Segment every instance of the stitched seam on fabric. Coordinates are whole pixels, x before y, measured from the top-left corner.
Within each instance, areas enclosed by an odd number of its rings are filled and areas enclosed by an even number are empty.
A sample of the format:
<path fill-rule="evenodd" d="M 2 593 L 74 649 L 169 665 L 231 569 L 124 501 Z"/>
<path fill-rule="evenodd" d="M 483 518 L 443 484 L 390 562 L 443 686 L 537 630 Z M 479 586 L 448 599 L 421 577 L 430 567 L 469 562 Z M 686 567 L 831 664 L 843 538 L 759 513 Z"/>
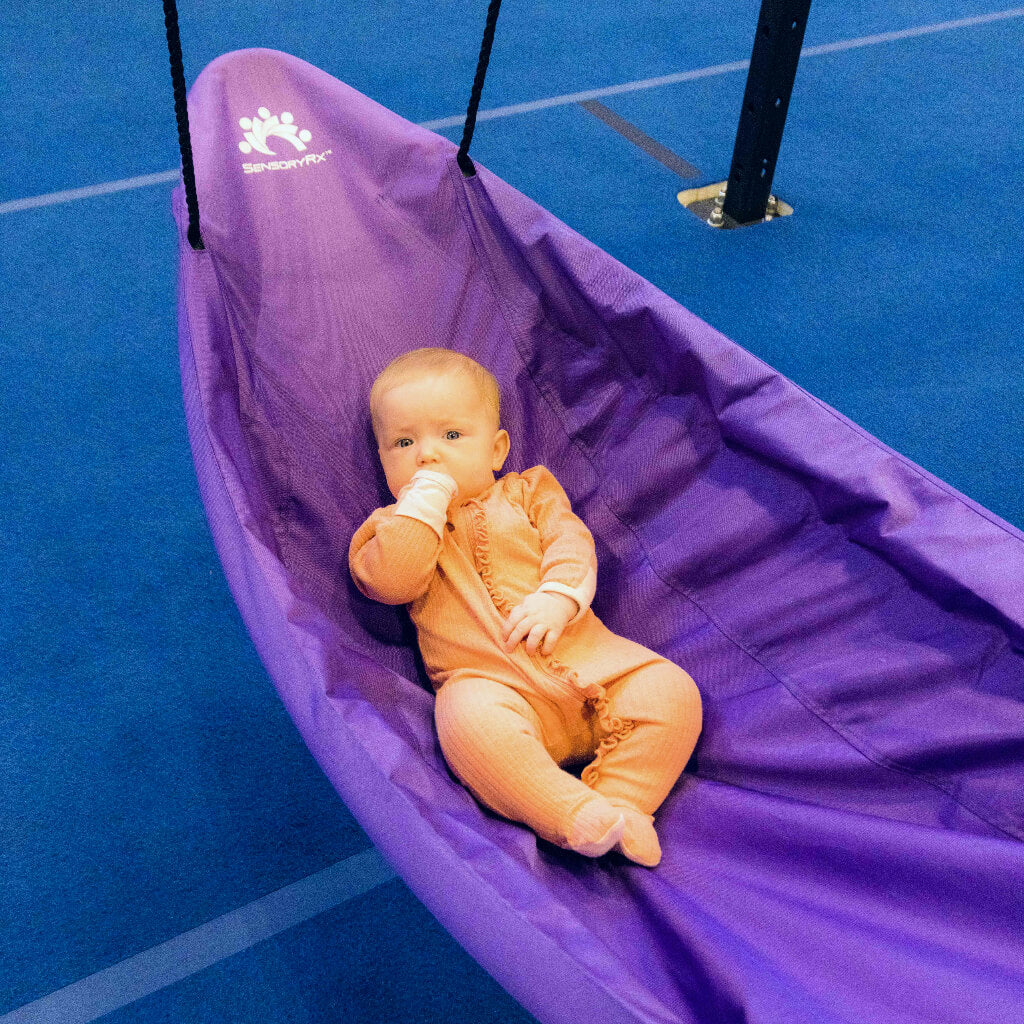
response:
<path fill-rule="evenodd" d="M 282 517 L 278 510 L 281 505 L 279 488 L 276 495 L 268 485 L 267 494 L 271 510 L 271 531 L 283 561 L 290 537 L 290 526 L 288 522 L 281 523 Z M 244 422 L 258 423 L 259 419 L 243 409 L 239 399 L 238 408 L 242 439 L 250 462 L 255 467 L 259 465 L 259 460 L 255 456 L 250 432 Z M 245 347 L 245 355 L 261 372 L 261 377 L 253 373 L 251 379 L 253 398 L 263 382 L 272 382 L 272 376 L 266 372 L 265 365 L 255 352 Z M 198 379 L 198 362 L 193 341 L 194 333 L 191 328 L 192 319 L 190 315 L 189 320 L 189 340 L 192 348 L 193 360 L 197 368 L 197 393 L 203 410 L 204 426 L 209 422 L 205 400 Z M 209 258 L 222 308 L 226 308 L 216 260 L 210 250 L 204 249 L 195 254 Z M 214 454 L 220 470 L 219 459 L 214 448 Z M 279 531 L 280 524 L 285 528 Z M 287 489 L 291 492 L 290 482 Z M 286 467 L 289 474 L 291 467 Z"/>
<path fill-rule="evenodd" d="M 926 773 L 913 771 L 887 758 L 859 737 L 855 740 L 843 726 L 830 720 L 819 706 L 808 696 L 797 690 L 729 634 L 721 624 L 688 592 L 663 578 L 654 565 L 647 549 L 633 529 L 623 522 L 611 507 L 598 486 L 596 493 L 608 512 L 623 529 L 630 533 L 655 577 L 671 590 L 685 597 L 712 623 L 722 636 L 745 654 L 773 678 L 803 706 L 866 758 L 881 767 L 899 772 L 939 790 L 955 803 L 987 824 L 1016 839 L 1024 839 L 1024 832 L 1018 836 L 972 807 L 965 804 L 938 780 Z M 477 242 L 470 218 L 467 224 L 464 216 L 464 225 L 486 271 L 493 295 L 528 376 L 539 394 L 543 397 L 570 444 L 585 458 L 595 478 L 599 481 L 601 477 L 590 454 L 567 430 L 552 401 L 552 396 L 535 380 L 524 357 L 518 332 L 512 328 L 505 311 L 501 290 L 496 286 L 495 273 L 485 250 Z M 779 372 L 764 364 L 773 373 Z"/>
<path fill-rule="evenodd" d="M 259 382 L 273 390 L 288 408 L 289 414 L 301 420 L 320 443 L 326 444 L 334 450 L 340 450 L 342 446 L 342 434 L 329 424 L 318 419 L 299 404 L 292 402 L 290 394 L 279 381 L 266 362 L 258 353 L 246 350 L 251 362 L 260 370 Z M 344 494 L 346 502 L 357 503 L 365 519 L 377 506 L 366 504 L 363 490 L 347 489 Z M 334 483 L 341 489 L 344 485 L 343 481 L 339 480 Z"/>
<path fill-rule="evenodd" d="M 405 216 L 391 201 L 384 193 L 377 194 L 377 200 L 381 208 L 391 214 L 394 219 L 407 230 L 412 232 L 417 238 L 427 245 L 438 255 L 447 261 L 448 257 L 434 241 L 409 220 Z"/>
<path fill-rule="evenodd" d="M 1017 539 L 1024 541 L 1024 532 L 1006 521 L 993 518 L 995 514 L 978 503 L 972 504 L 950 484 L 919 466 L 903 454 L 887 445 L 851 419 L 830 406 L 819 397 L 808 391 L 795 381 L 786 378 L 790 383 L 844 426 L 851 426 L 867 441 L 877 448 L 884 454 L 894 457 L 918 477 L 928 483 L 938 487 L 970 511 L 980 514 L 993 525 Z M 752 358 L 773 373 L 779 373 L 749 350 L 744 350 Z"/>
<path fill-rule="evenodd" d="M 194 341 L 195 333 L 192 328 L 193 318 L 191 314 L 191 296 L 186 292 L 187 327 L 193 362 L 196 367 L 196 394 L 203 413 L 203 429 L 209 434 L 208 424 L 210 420 L 206 399 L 201 385 L 199 369 L 200 363 L 196 355 Z M 240 432 L 247 456 L 252 466 L 257 466 L 259 461 L 255 456 L 250 433 L 246 428 L 246 419 L 255 422 L 255 418 L 243 409 L 240 398 L 238 404 Z M 226 309 L 221 282 L 216 260 L 210 249 L 192 250 L 194 256 L 208 259 L 216 285 L 221 308 Z M 273 519 L 270 524 L 272 534 L 279 551 L 283 551 L 275 523 Z M 211 440 L 211 446 L 220 476 L 224 476 L 217 451 Z M 251 378 L 253 393 L 258 385 L 258 380 Z M 268 488 L 267 498 L 272 502 L 273 497 Z M 233 355 L 237 375 L 237 358 Z M 247 350 L 246 355 L 252 355 Z"/>
<path fill-rule="evenodd" d="M 1002 656 L 1008 648 L 1013 647 L 1004 635 L 1002 644 L 994 646 L 979 666 L 975 680 L 976 687 L 980 684 L 983 677 L 986 672 L 998 658 Z"/>
<path fill-rule="evenodd" d="M 287 450 L 287 445 L 276 439 L 274 449 L 278 464 L 283 464 L 284 474 L 283 486 L 279 489 L 278 500 L 271 506 L 276 519 L 282 528 L 279 537 L 282 565 L 288 570 L 288 561 L 295 562 L 288 557 L 291 548 L 294 501 L 293 473 L 291 457 Z M 280 437 L 282 433 L 279 420 L 270 408 L 260 408 L 266 416 L 269 425 Z M 293 578 L 297 578 L 297 573 L 292 571 Z"/>

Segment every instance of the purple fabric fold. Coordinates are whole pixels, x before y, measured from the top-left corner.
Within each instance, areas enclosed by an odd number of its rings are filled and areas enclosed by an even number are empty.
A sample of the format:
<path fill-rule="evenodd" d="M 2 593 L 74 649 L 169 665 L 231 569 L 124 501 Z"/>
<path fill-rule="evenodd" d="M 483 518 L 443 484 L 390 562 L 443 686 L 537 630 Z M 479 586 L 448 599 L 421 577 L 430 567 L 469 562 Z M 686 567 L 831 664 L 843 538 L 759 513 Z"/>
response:
<path fill-rule="evenodd" d="M 1024 1010 L 1024 587 L 1024 535 L 773 370 L 483 167 L 464 179 L 451 141 L 418 127 L 304 61 L 270 49 L 226 53 L 201 72 L 188 97 L 205 252 L 188 247 L 183 189 L 173 192 L 180 250 L 179 343 L 188 427 L 205 510 L 229 583 L 261 657 L 306 743 L 367 834 L 419 898 L 478 962 L 543 1023 L 667 1022 L 1004 1024 Z M 506 470 L 548 465 L 595 536 L 600 565 L 594 610 L 610 628 L 677 662 L 693 676 L 704 696 L 705 728 L 687 771 L 656 815 L 664 860 L 651 871 L 612 855 L 595 862 L 559 849 L 481 807 L 447 769 L 432 727 L 433 700 L 406 611 L 366 601 L 347 575 L 347 545 L 358 524 L 390 498 L 377 458 L 367 408 L 370 383 L 396 354 L 425 345 L 450 347 L 482 362 L 498 377 L 512 448 Z"/>

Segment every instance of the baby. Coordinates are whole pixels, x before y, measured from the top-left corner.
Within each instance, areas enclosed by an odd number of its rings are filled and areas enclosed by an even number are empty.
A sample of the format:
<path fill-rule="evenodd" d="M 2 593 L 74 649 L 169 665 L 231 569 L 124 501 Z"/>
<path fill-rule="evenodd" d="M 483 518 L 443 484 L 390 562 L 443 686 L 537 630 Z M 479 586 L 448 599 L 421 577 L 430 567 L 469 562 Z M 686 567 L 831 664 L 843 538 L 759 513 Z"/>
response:
<path fill-rule="evenodd" d="M 496 478 L 510 450 L 510 437 L 500 426 L 499 386 L 491 373 L 474 360 L 445 348 L 418 348 L 394 360 L 378 376 L 370 392 L 371 418 L 382 465 L 395 503 L 375 510 L 352 536 L 348 566 L 359 592 L 378 602 L 408 605 L 427 672 L 436 693 L 434 719 L 443 755 L 456 777 L 487 808 L 530 827 L 541 839 L 592 858 L 616 849 L 635 863 L 655 867 L 662 857 L 653 816 L 682 773 L 701 733 L 702 701 L 694 681 L 678 665 L 606 628 L 590 608 L 596 586 L 597 562 L 593 538 L 554 476 L 542 465 Z M 564 767 L 589 762 L 579 778 Z"/>

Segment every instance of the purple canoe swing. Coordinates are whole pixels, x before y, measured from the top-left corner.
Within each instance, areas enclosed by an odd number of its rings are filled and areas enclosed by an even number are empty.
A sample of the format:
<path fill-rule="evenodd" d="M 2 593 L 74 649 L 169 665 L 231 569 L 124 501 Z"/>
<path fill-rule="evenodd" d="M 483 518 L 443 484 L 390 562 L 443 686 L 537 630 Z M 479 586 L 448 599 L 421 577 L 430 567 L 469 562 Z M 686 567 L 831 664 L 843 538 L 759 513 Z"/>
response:
<path fill-rule="evenodd" d="M 206 66 L 186 97 L 175 19 L 168 19 L 183 151 L 183 181 L 172 193 L 179 238 L 179 353 L 188 430 L 206 514 L 230 587 L 264 665 L 309 749 L 382 856 L 463 948 L 542 1024 L 1004 1024 L 1024 1018 L 1024 533 L 887 446 L 723 335 L 498 177 L 457 148 L 299 58 L 263 47 L 229 52 Z M 609 627 L 685 667 L 703 692 L 705 727 L 687 770 L 656 815 L 664 858 L 656 869 L 564 852 L 483 808 L 449 771 L 434 734 L 431 693 L 406 610 L 365 600 L 347 572 L 347 546 L 357 526 L 389 497 L 370 427 L 366 398 L 374 377 L 395 355 L 422 346 L 452 347 L 495 373 L 513 449 L 506 470 L 548 465 L 595 537 L 600 571 L 594 610 Z"/>

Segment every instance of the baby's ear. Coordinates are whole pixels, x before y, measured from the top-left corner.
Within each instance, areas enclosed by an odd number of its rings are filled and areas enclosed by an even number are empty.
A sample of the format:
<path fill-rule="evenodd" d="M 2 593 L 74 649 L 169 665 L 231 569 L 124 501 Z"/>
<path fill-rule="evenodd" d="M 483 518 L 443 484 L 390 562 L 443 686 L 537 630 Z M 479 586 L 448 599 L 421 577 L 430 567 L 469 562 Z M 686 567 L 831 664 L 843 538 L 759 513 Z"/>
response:
<path fill-rule="evenodd" d="M 497 471 L 501 469 L 509 454 L 511 445 L 509 435 L 507 431 L 503 429 L 497 433 L 495 440 L 495 455 L 492 466 L 493 470 Z"/>

